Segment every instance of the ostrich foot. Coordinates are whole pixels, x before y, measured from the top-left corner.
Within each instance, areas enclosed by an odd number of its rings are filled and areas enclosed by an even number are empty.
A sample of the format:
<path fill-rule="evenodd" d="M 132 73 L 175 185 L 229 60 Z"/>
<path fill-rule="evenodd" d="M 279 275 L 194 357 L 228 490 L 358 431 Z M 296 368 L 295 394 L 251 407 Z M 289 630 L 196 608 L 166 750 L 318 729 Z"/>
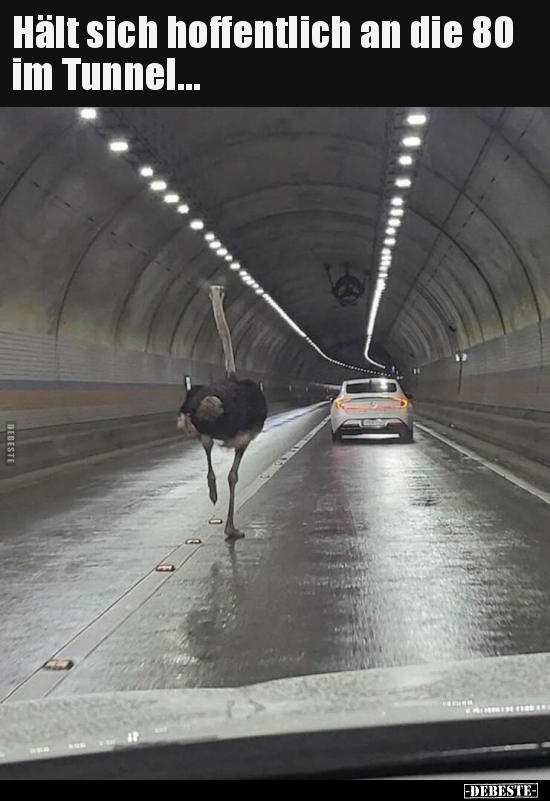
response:
<path fill-rule="evenodd" d="M 239 531 L 233 527 L 228 527 L 225 532 L 226 536 L 226 542 L 233 542 L 245 538 L 245 534 Z"/>

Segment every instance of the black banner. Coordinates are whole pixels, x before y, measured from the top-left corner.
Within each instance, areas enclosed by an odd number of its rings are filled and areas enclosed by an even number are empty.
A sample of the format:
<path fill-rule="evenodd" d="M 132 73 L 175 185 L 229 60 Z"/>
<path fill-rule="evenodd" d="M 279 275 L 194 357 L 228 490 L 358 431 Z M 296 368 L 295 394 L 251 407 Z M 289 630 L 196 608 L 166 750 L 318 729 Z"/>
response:
<path fill-rule="evenodd" d="M 544 77 L 545 26 L 537 24 L 534 15 L 518 14 L 507 8 L 491 14 L 481 7 L 475 12 L 432 16 L 395 14 L 387 18 L 343 15 L 319 15 L 260 18 L 221 16 L 100 14 L 95 17 L 50 15 L 3 16 L 3 61 L 10 104 L 97 105 L 111 98 L 119 105 L 159 105 L 244 104 L 369 105 L 418 94 L 442 102 L 521 99 L 523 103 Z"/>

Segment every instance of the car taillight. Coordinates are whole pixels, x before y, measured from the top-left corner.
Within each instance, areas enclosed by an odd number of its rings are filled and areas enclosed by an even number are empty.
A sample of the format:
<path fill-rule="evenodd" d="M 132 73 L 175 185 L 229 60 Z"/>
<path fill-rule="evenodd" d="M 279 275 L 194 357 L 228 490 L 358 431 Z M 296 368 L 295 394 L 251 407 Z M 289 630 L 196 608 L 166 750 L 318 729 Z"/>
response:
<path fill-rule="evenodd" d="M 370 405 L 364 405 L 367 399 L 356 399 L 345 397 L 335 401 L 335 407 L 340 411 L 354 412 L 377 411 L 392 411 L 398 409 L 408 409 L 411 402 L 407 399 L 382 397 L 378 399 L 373 397 Z"/>
<path fill-rule="evenodd" d="M 401 409 L 405 409 L 410 406 L 410 402 L 406 399 L 391 399 L 387 405 L 381 405 L 378 407 L 380 411 L 392 411 L 398 408 Z M 389 399 L 385 399 L 386 401 Z"/>

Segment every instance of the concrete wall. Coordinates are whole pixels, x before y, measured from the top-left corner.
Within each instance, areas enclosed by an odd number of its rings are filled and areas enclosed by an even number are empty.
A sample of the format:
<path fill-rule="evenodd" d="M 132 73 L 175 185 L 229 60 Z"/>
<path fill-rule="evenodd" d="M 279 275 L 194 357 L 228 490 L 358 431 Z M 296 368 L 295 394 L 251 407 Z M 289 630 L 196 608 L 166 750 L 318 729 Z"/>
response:
<path fill-rule="evenodd" d="M 222 366 L 123 349 L 113 350 L 107 346 L 69 338 L 27 333 L 0 332 L 0 447 L 4 448 L 8 426 L 16 426 L 16 462 L 12 465 L 0 463 L 0 479 L 7 479 L 50 467 L 176 436 L 176 414 L 182 402 L 186 376 L 190 377 L 194 385 L 207 383 L 224 375 Z M 241 375 L 262 382 L 272 412 L 325 399 L 328 387 L 265 373 L 241 371 Z"/>
<path fill-rule="evenodd" d="M 418 400 L 454 402 L 529 411 L 542 411 L 550 414 L 550 319 L 478 345 L 467 351 L 468 360 L 461 365 L 452 357 L 424 365 L 419 376 L 408 376 Z"/>
<path fill-rule="evenodd" d="M 224 369 L 219 365 L 169 357 L 165 355 L 120 349 L 114 350 L 105 345 L 63 337 L 58 339 L 48 335 L 0 331 L 0 431 L 10 422 L 16 422 L 19 430 L 23 430 L 167 413 L 173 416 L 181 405 L 186 376 L 190 377 L 193 384 L 204 384 L 224 376 Z M 324 386 L 263 372 L 241 371 L 241 375 L 262 382 L 268 398 L 273 403 L 320 399 L 325 393 Z"/>
<path fill-rule="evenodd" d="M 423 417 L 452 429 L 458 435 L 465 434 L 475 438 L 477 442 L 498 446 L 537 465 L 536 474 L 527 473 L 530 479 L 537 482 L 549 480 L 541 468 L 550 468 L 550 319 L 542 323 L 529 326 L 503 337 L 496 338 L 469 350 L 467 362 L 457 363 L 453 357 L 423 366 L 419 376 L 409 376 L 414 392 L 417 411 Z"/>

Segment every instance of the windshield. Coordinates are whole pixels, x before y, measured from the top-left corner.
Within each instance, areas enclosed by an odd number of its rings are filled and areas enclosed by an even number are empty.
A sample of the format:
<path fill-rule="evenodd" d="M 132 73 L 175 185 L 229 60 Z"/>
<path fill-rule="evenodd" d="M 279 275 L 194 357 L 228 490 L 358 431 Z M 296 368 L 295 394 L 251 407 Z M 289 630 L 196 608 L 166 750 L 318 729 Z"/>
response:
<path fill-rule="evenodd" d="M 2 202 L 0 206 L 0 601 L 0 756 L 8 761 L 18 732 L 26 749 L 45 749 L 61 734 L 72 750 L 142 744 L 148 712 L 164 710 L 151 735 L 168 738 L 183 718 L 189 741 L 207 721 L 220 733 L 232 714 L 253 733 L 252 714 L 300 717 L 336 713 L 393 719 L 389 709 L 428 709 L 444 725 L 450 710 L 533 705 L 532 656 L 547 654 L 550 611 L 550 108 L 455 107 L 423 108 L 204 105 L 190 102 L 188 89 L 176 107 L 7 106 L 0 108 Z M 34 712 L 68 703 L 51 729 L 14 723 L 19 704 L 30 703 Z M 503 704 L 500 660 L 527 659 L 507 674 Z M 87 742 L 87 706 L 105 734 Z M 543 685 L 537 685 L 536 715 L 547 711 Z M 358 696 L 354 676 L 371 676 Z M 436 673 L 445 666 L 445 699 Z"/>

